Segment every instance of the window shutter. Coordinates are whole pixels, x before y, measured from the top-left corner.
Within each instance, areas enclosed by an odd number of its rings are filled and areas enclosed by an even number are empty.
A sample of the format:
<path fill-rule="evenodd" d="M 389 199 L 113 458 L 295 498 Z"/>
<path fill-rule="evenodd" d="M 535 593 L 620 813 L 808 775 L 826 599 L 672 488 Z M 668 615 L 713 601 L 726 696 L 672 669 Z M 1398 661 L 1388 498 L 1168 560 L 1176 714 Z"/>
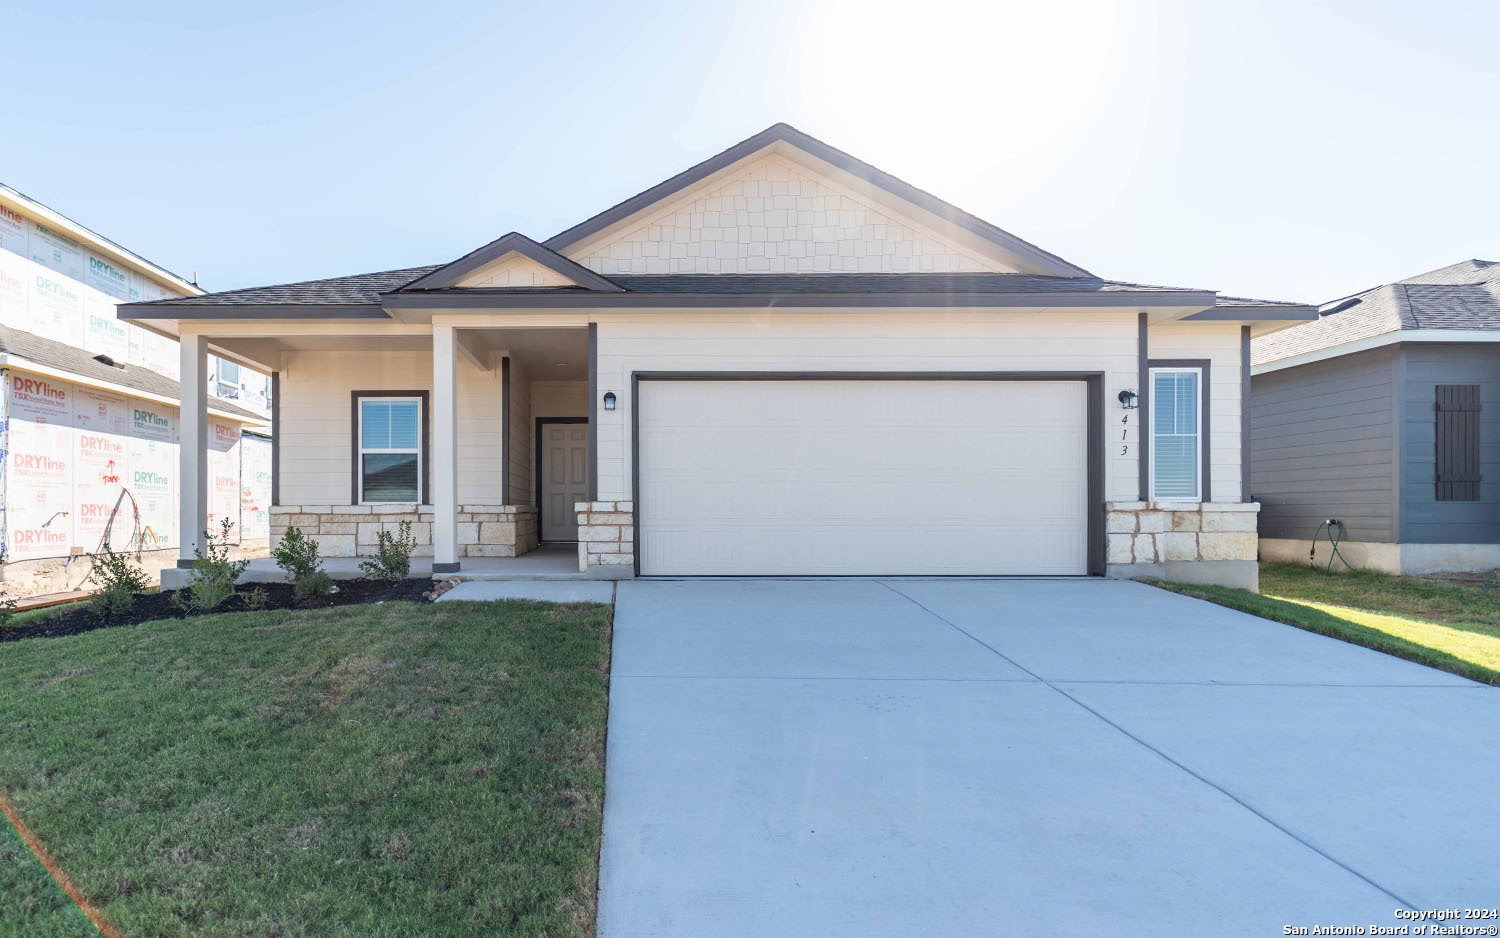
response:
<path fill-rule="evenodd" d="M 1437 501 L 1479 501 L 1480 467 L 1479 432 L 1480 398 L 1478 385 L 1437 385 L 1435 391 L 1436 431 L 1436 459 L 1435 464 Z"/>

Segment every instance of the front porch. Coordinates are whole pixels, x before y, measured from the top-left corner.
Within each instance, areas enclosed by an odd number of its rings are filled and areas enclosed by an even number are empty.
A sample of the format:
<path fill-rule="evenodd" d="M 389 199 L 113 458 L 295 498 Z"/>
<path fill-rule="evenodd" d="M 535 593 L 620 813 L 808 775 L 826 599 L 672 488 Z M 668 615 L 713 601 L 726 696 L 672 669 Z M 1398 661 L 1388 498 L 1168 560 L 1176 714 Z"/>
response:
<path fill-rule="evenodd" d="M 274 402 L 272 543 L 294 527 L 318 543 L 327 570 L 336 580 L 357 577 L 359 560 L 376 552 L 379 535 L 409 521 L 416 543 L 413 576 L 471 579 L 615 578 L 632 574 L 629 519 L 621 522 L 617 502 L 596 503 L 597 369 L 593 323 L 577 319 L 454 325 L 442 321 L 362 323 L 245 322 L 184 325 L 181 342 L 184 406 L 181 439 L 182 478 L 204 483 L 209 469 L 202 426 L 204 358 L 210 350 L 272 371 Z M 202 538 L 206 485 L 185 484 L 180 491 L 181 567 L 190 567 Z M 264 582 L 282 579 L 273 560 L 253 561 L 244 579 Z"/>

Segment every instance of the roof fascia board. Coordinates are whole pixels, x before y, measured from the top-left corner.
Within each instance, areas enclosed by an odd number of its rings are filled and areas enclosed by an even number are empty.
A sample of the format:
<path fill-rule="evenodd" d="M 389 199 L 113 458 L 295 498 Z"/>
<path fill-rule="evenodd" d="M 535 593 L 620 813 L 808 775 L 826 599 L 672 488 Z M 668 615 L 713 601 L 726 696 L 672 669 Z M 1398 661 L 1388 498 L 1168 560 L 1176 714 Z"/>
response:
<path fill-rule="evenodd" d="M 0 354 L 0 368 L 9 368 L 41 375 L 87 387 L 160 403 L 180 408 L 180 399 L 144 390 L 128 385 L 110 382 L 66 370 L 40 364 L 29 359 L 6 352 Z M 210 404 L 207 408 L 209 413 L 241 424 L 261 426 L 269 425 L 264 418 L 237 414 L 217 408 Z"/>
<path fill-rule="evenodd" d="M 1313 363 L 1404 342 L 1427 343 L 1500 343 L 1500 330 L 1469 330 L 1420 329 L 1393 331 L 1281 359 L 1252 366 L 1252 374 L 1262 374 Z"/>
<path fill-rule="evenodd" d="M 604 277 L 517 232 L 511 232 L 464 256 L 403 286 L 402 291 L 450 288 L 461 278 L 492 262 L 512 253 L 517 253 L 591 291 L 600 292 L 623 292 L 623 288 Z"/>
<path fill-rule="evenodd" d="M 546 240 L 544 246 L 559 252 L 605 230 L 779 142 L 802 151 L 865 182 L 889 192 L 955 226 L 966 230 L 1036 264 L 1046 273 L 1072 277 L 1091 276 L 1088 272 L 949 203 L 785 124 L 777 124 Z"/>
<path fill-rule="evenodd" d="M 1276 321 L 1295 323 L 1316 320 L 1319 316 L 1317 308 L 1312 306 L 1253 306 L 1231 307 L 1220 306 L 1185 317 L 1182 321 L 1241 322 Z"/>
<path fill-rule="evenodd" d="M 506 309 L 544 308 L 844 308 L 848 307 L 909 308 L 1055 307 L 1108 308 L 1174 307 L 1201 310 L 1214 304 L 1213 293 L 1149 291 L 1106 293 L 898 293 L 776 293 L 728 294 L 624 293 L 605 296 L 586 293 L 498 293 L 467 290 L 415 293 L 394 293 L 382 295 L 387 310 Z"/>
<path fill-rule="evenodd" d="M 207 292 L 200 287 L 150 261 L 6 185 L 0 184 L 0 204 L 6 204 L 18 211 L 40 217 L 47 226 L 59 230 L 122 263 L 189 295 L 201 295 Z"/>
<path fill-rule="evenodd" d="M 147 303 L 143 304 L 122 304 L 117 307 L 117 318 L 128 321 L 149 320 L 193 321 L 198 320 L 265 319 L 305 320 L 339 319 L 389 319 L 379 304 L 227 304 L 221 305 L 195 304 Z"/>

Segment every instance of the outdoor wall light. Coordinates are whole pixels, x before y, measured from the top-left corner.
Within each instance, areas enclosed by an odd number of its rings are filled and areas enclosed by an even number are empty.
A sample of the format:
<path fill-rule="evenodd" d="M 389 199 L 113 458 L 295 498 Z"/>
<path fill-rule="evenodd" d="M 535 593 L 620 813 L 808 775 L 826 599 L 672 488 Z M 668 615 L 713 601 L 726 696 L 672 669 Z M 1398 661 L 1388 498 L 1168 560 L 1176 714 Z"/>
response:
<path fill-rule="evenodd" d="M 1118 395 L 1118 399 L 1121 405 L 1126 410 L 1138 408 L 1138 397 L 1137 393 L 1131 390 L 1121 390 Z"/>
<path fill-rule="evenodd" d="M 607 411 L 614 411 L 616 407 L 617 396 L 612 392 L 606 392 L 603 398 L 604 409 Z"/>

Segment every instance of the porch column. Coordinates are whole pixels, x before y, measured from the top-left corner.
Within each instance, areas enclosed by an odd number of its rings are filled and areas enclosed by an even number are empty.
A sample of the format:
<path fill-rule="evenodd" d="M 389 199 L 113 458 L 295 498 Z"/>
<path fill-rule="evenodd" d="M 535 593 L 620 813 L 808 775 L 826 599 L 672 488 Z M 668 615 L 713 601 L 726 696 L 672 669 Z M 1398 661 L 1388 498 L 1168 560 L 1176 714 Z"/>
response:
<path fill-rule="evenodd" d="M 433 509 L 432 537 L 434 550 L 433 573 L 450 573 L 459 571 L 457 542 L 456 367 L 458 347 L 455 327 L 448 325 L 434 325 L 432 338 L 433 360 L 432 438 L 433 451 L 428 462 L 433 473 L 430 487 Z"/>
<path fill-rule="evenodd" d="M 183 333 L 179 340 L 180 362 L 180 437 L 179 567 L 191 567 L 195 559 L 195 550 L 202 547 L 207 520 L 206 442 L 207 437 L 206 378 L 207 367 L 206 340 L 201 334 Z"/>

